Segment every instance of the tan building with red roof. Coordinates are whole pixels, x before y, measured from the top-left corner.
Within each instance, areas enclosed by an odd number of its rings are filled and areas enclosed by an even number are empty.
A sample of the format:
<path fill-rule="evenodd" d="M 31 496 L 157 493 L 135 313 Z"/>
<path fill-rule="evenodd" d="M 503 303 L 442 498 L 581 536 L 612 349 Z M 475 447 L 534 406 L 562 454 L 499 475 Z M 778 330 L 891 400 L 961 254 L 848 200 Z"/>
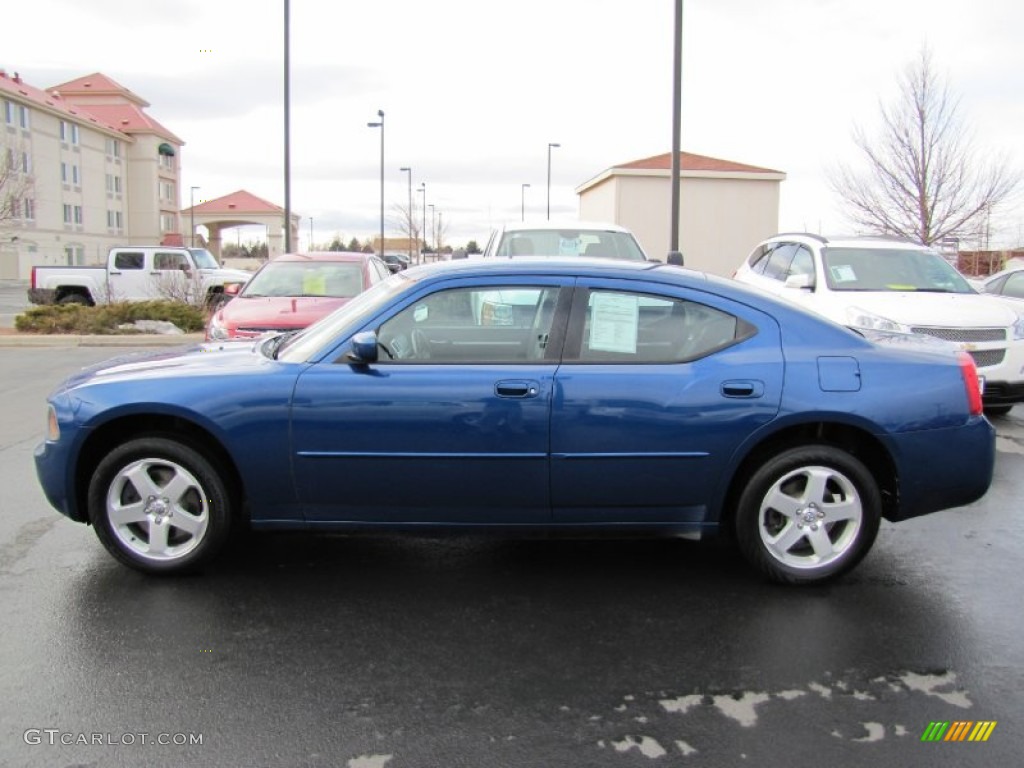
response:
<path fill-rule="evenodd" d="M 180 208 L 180 150 L 185 142 L 146 113 L 149 103 L 107 76 L 96 73 L 44 89 L 29 85 L 17 74 L 0 70 L 0 180 L 5 166 L 14 166 L 0 195 L 9 199 L 14 189 L 17 193 L 7 216 L 0 217 L 0 278 L 27 278 L 33 265 L 78 265 L 104 262 L 110 246 L 181 241 Z"/>
<path fill-rule="evenodd" d="M 721 275 L 730 275 L 758 242 L 778 231 L 780 184 L 786 177 L 784 172 L 683 152 L 680 156 L 680 246 L 686 266 Z M 578 187 L 580 218 L 589 220 L 614 222 L 633 231 L 650 257 L 664 260 L 669 249 L 671 205 L 671 152 L 612 167 Z"/>

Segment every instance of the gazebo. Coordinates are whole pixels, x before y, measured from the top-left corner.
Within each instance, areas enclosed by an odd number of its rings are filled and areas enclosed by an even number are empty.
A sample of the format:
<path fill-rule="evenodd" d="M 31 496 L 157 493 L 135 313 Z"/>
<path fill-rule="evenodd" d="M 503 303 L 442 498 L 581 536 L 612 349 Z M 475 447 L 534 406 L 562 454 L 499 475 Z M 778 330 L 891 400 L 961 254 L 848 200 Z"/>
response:
<path fill-rule="evenodd" d="M 205 226 L 209 232 L 208 247 L 219 260 L 221 256 L 222 230 L 245 225 L 262 225 L 266 227 L 268 256 L 271 260 L 283 253 L 284 239 L 284 209 L 243 190 L 186 208 L 181 211 L 182 221 L 194 235 L 196 226 Z M 290 225 L 292 250 L 298 250 L 298 226 L 301 217 L 292 212 Z M 189 244 L 191 237 L 186 236 L 185 246 Z"/>

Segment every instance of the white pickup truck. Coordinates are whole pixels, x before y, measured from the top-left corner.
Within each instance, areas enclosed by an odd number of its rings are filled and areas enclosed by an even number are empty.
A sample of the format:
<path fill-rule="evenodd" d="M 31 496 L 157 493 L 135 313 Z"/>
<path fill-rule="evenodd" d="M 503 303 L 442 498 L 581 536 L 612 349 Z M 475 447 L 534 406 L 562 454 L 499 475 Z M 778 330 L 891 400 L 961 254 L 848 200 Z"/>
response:
<path fill-rule="evenodd" d="M 125 246 L 110 249 L 106 266 L 33 267 L 28 295 L 31 302 L 36 304 L 73 303 L 92 305 L 121 301 L 135 301 L 165 298 L 192 301 L 203 295 L 209 303 L 215 303 L 223 294 L 225 284 L 244 283 L 251 277 L 251 272 L 222 268 L 207 249 L 158 246 Z"/>

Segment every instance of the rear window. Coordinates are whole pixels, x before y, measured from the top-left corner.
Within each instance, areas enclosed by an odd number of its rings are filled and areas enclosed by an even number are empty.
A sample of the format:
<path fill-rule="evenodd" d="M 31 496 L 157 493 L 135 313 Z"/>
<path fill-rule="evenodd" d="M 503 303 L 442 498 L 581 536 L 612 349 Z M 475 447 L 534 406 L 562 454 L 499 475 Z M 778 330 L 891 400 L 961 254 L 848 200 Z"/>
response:
<path fill-rule="evenodd" d="M 614 231 L 579 229 L 538 229 L 534 230 L 518 230 L 505 233 L 495 254 L 502 257 L 527 256 L 543 256 L 554 257 L 579 256 L 638 261 L 645 261 L 645 256 L 632 234 Z"/>

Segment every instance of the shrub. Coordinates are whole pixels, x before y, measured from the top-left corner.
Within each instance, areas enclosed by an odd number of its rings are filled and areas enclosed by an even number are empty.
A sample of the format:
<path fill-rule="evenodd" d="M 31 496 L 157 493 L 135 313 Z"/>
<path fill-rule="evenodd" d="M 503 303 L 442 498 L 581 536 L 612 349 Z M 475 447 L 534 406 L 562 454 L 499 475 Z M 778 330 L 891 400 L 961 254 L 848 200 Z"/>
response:
<path fill-rule="evenodd" d="M 165 300 L 155 300 L 140 302 L 119 302 L 93 307 L 73 304 L 33 307 L 15 318 L 15 329 L 24 332 L 58 334 L 124 334 L 139 333 L 136 329 L 123 330 L 118 327 L 139 320 L 155 320 L 171 322 L 186 333 L 200 331 L 205 327 L 206 314 L 203 310 L 183 303 Z"/>

